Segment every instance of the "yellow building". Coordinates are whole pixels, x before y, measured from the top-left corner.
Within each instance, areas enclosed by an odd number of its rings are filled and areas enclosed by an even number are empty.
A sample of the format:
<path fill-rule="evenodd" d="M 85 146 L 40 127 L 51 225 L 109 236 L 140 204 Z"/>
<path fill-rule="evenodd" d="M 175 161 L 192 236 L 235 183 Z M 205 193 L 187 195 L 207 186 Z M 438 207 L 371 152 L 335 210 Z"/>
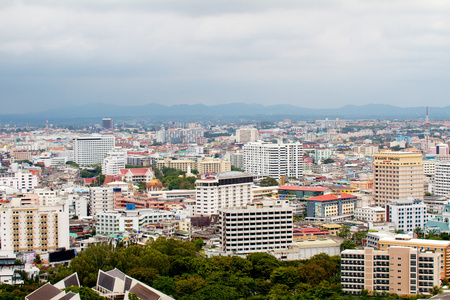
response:
<path fill-rule="evenodd" d="M 165 158 L 167 159 L 157 161 L 157 167 L 161 169 L 162 167 L 166 167 L 178 169 L 187 172 L 189 167 L 191 171 L 195 169 L 198 170 L 199 174 L 212 173 L 222 173 L 231 171 L 231 162 L 216 158 L 198 158 L 197 160 L 185 159 L 181 160 L 179 159 L 175 159 Z"/>
<path fill-rule="evenodd" d="M 422 158 L 421 153 L 403 152 L 381 152 L 374 155 L 373 171 L 374 175 L 374 185 L 375 203 L 379 206 L 386 205 L 389 200 L 396 199 L 400 199 L 410 197 L 423 200 L 424 192 L 424 176 Z"/>
<path fill-rule="evenodd" d="M 415 239 L 410 236 L 405 234 L 401 234 L 394 237 L 384 237 L 379 240 L 378 245 L 378 250 L 386 250 L 392 247 L 397 246 L 409 247 L 412 248 L 417 249 L 420 251 L 429 251 L 439 253 L 440 257 L 440 275 L 441 279 L 450 278 L 450 241 L 435 240 L 421 239 Z"/>
<path fill-rule="evenodd" d="M 331 235 L 337 236 L 339 232 L 339 231 L 342 226 L 338 224 L 323 224 L 318 227 L 322 230 L 329 231 Z"/>

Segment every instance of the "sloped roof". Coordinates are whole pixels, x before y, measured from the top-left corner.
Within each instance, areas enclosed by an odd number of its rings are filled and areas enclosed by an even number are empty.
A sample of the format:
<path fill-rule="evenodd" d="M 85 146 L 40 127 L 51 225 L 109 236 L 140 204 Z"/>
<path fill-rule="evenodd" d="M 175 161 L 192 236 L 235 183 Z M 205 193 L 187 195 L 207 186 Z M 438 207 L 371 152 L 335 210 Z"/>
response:
<path fill-rule="evenodd" d="M 283 186 L 279 187 L 279 190 L 285 190 L 302 191 L 314 191 L 321 192 L 325 191 L 329 189 L 328 187 L 313 187 L 295 186 Z"/>
<path fill-rule="evenodd" d="M 323 195 L 318 196 L 307 199 L 307 201 L 330 201 L 340 199 L 346 199 L 357 198 L 357 196 L 345 193 L 341 193 L 341 194 L 337 196 L 333 194 Z"/>

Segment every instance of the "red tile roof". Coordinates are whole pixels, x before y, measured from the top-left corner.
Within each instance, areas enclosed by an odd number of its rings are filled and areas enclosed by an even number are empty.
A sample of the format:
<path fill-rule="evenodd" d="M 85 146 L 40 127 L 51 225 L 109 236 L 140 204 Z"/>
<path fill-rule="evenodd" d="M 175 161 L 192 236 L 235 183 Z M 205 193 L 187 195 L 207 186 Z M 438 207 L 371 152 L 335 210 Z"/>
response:
<path fill-rule="evenodd" d="M 131 169 L 120 169 L 120 174 L 122 175 L 126 175 L 128 172 L 129 170 L 132 174 L 137 175 L 143 175 L 147 173 L 152 168 L 135 168 Z"/>

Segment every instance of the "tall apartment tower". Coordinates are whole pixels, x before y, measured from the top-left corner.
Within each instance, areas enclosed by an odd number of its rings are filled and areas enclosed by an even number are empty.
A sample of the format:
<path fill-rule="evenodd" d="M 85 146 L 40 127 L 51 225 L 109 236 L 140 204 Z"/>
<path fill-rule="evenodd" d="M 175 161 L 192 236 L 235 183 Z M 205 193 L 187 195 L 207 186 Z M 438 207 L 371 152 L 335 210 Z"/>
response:
<path fill-rule="evenodd" d="M 244 168 L 246 172 L 258 177 L 271 177 L 279 179 L 284 176 L 299 178 L 303 175 L 303 147 L 301 143 L 279 143 L 275 144 L 258 141 L 245 144 L 243 147 L 244 153 Z"/>
<path fill-rule="evenodd" d="M 445 197 L 446 196 L 450 195 L 450 161 L 444 161 L 435 164 L 435 182 L 434 189 L 433 193 L 437 196 Z"/>
<path fill-rule="evenodd" d="M 406 198 L 411 197 L 415 199 L 423 200 L 424 192 L 424 175 L 422 157 L 421 153 L 403 152 L 381 152 L 374 155 L 373 171 L 374 175 L 375 203 L 381 206 L 385 205 L 389 200 Z"/>
<path fill-rule="evenodd" d="M 103 118 L 102 121 L 102 127 L 107 130 L 113 131 L 114 129 L 114 120 L 110 118 Z"/>
<path fill-rule="evenodd" d="M 216 214 L 220 208 L 237 207 L 241 207 L 246 205 L 252 201 L 252 196 L 253 176 L 242 172 L 225 172 L 196 181 L 196 208 L 195 213 L 198 215 L 207 215 Z"/>
<path fill-rule="evenodd" d="M 400 295 L 414 295 L 424 293 L 428 293 L 430 288 L 440 285 L 440 254 L 433 251 L 421 251 L 418 249 L 403 247 L 391 247 L 386 250 L 375 250 L 372 248 L 366 248 L 363 250 L 344 250 L 341 254 L 341 284 L 344 292 L 354 294 L 360 294 L 363 289 L 370 291 L 393 293 Z"/>
<path fill-rule="evenodd" d="M 74 160 L 78 165 L 83 166 L 97 164 L 101 164 L 108 153 L 114 149 L 115 143 L 115 139 L 113 135 L 91 135 L 93 136 L 80 137 L 74 138 Z"/>
<path fill-rule="evenodd" d="M 258 140 L 259 138 L 259 133 L 257 129 L 256 128 L 248 127 L 240 127 L 242 128 L 236 130 L 236 142 L 239 143 L 254 142 Z"/>
<path fill-rule="evenodd" d="M 113 152 L 109 152 L 103 161 L 102 168 L 102 174 L 107 175 L 116 175 L 120 174 L 120 170 L 125 168 L 127 161 L 127 151 L 122 149 L 123 148 L 114 148 Z"/>

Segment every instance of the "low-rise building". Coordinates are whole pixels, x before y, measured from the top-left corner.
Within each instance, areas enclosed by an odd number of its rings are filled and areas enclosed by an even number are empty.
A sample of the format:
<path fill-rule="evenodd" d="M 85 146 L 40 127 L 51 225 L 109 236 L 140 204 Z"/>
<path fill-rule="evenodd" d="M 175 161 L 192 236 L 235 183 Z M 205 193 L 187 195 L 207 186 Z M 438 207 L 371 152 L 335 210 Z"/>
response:
<path fill-rule="evenodd" d="M 319 196 L 307 199 L 307 219 L 336 219 L 349 217 L 353 216 L 356 206 L 357 196 L 356 196 L 350 194 L 342 193 L 337 195 L 331 194 Z"/>
<path fill-rule="evenodd" d="M 369 222 L 382 222 L 385 220 L 385 216 L 386 212 L 384 208 L 380 207 L 363 207 L 359 208 L 356 208 L 354 213 L 355 219 L 364 221 Z"/>

